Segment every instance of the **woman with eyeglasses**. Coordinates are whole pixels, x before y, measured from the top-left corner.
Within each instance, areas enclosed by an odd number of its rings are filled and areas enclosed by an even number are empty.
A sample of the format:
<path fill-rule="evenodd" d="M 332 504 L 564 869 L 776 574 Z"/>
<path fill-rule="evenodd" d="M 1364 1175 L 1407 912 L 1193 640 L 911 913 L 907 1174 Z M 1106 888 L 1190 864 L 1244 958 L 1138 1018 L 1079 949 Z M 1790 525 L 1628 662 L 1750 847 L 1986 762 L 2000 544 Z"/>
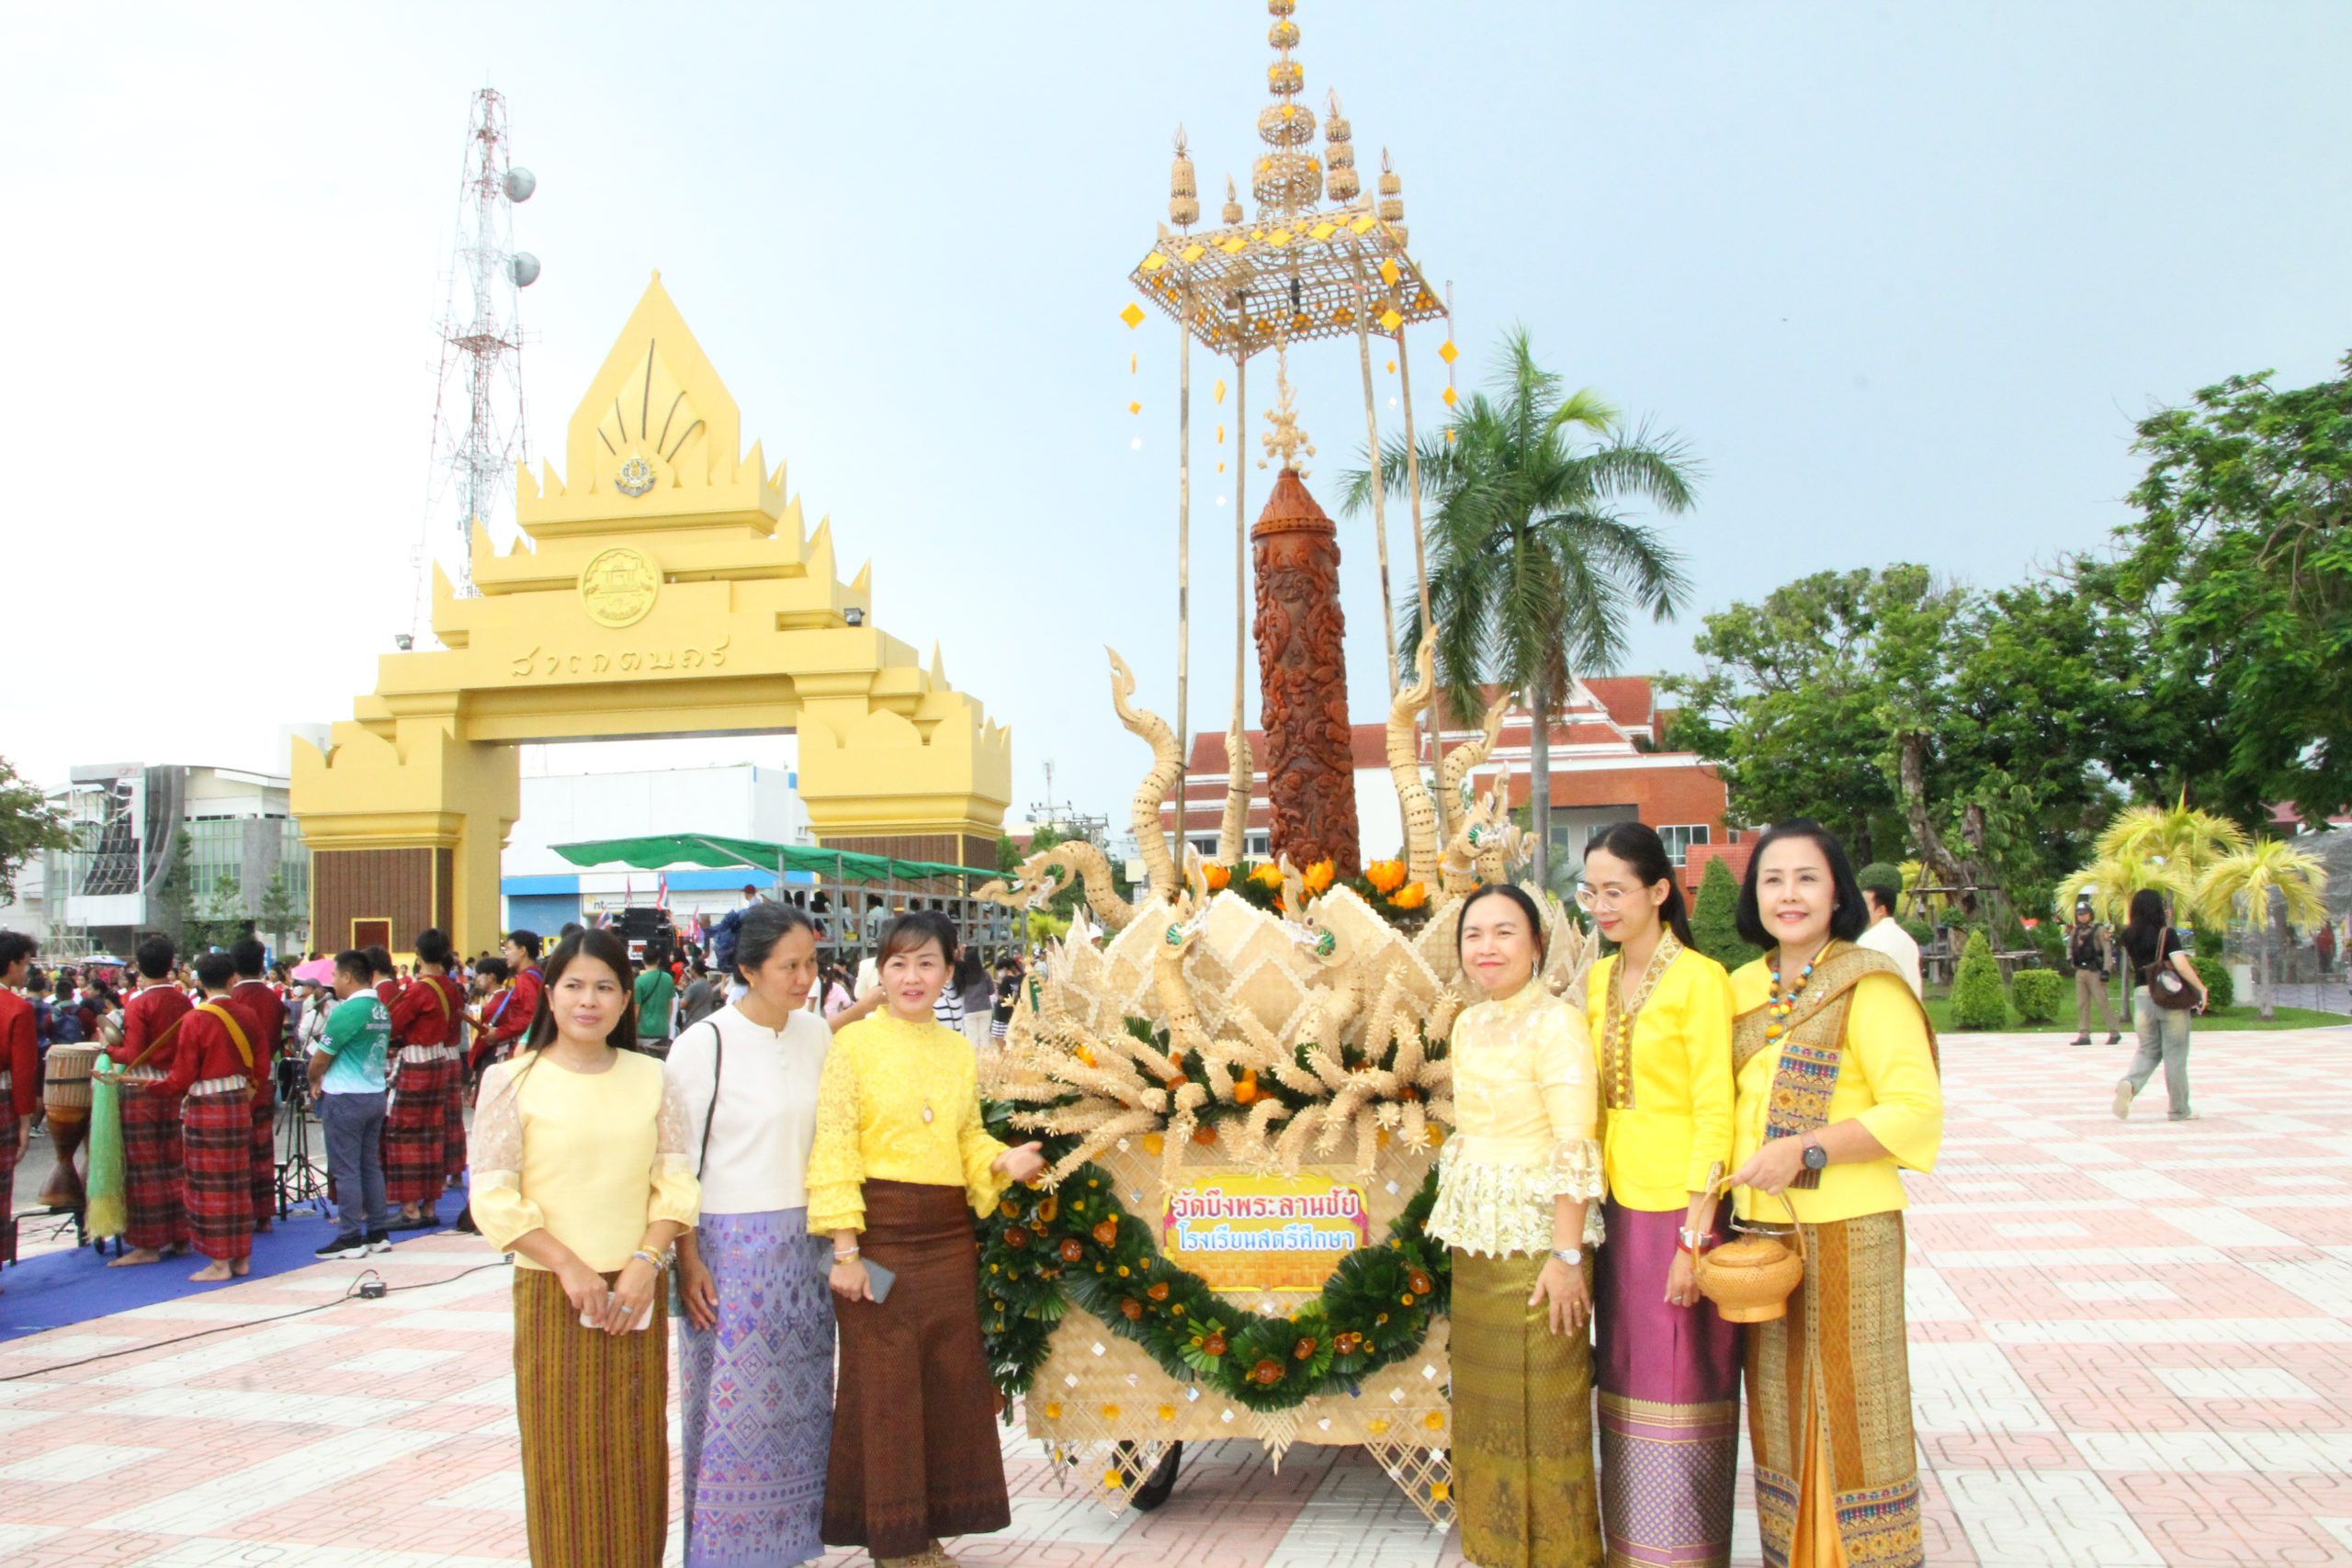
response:
<path fill-rule="evenodd" d="M 1736 1198 L 1742 1219 L 1794 1219 L 1801 1230 L 1804 1274 L 1781 1317 L 1751 1325 L 1745 1337 L 1746 1379 L 1758 1515 L 1765 1561 L 1798 1568 L 1849 1563 L 1918 1565 L 1924 1553 L 1905 1334 L 1903 1169 L 1930 1171 L 1940 1145 L 1943 1113 L 1933 1027 L 1901 972 L 1887 955 L 1854 944 L 1869 919 L 1848 855 L 1835 836 L 1808 819 L 1774 825 L 1757 840 L 1736 911 L 1740 936 L 1765 954 L 1733 973 Z"/>
<path fill-rule="evenodd" d="M 1658 833 L 1637 821 L 1612 825 L 1588 843 L 1578 900 L 1615 952 L 1593 966 L 1586 1011 L 1598 1057 L 1606 1198 L 1596 1293 L 1602 1519 L 1611 1561 L 1717 1565 L 1728 1562 L 1736 1468 L 1740 1372 L 1737 1325 L 1724 1322 L 1695 1287 L 1697 1258 L 1714 1243 L 1712 1173 L 1727 1167 L 1733 1145 L 1732 989 L 1724 967 L 1693 947 L 1683 893 Z"/>

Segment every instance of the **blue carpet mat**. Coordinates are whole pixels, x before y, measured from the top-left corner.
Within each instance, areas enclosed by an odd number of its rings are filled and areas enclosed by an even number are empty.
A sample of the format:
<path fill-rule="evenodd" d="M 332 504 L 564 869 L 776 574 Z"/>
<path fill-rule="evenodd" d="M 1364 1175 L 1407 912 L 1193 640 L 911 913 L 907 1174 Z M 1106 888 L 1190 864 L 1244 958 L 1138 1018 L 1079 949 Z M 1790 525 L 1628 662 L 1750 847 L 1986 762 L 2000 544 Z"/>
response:
<path fill-rule="evenodd" d="M 107 1258 L 87 1246 L 25 1259 L 0 1270 L 0 1342 L 226 1287 L 236 1280 L 198 1285 L 187 1278 L 207 1263 L 194 1253 L 136 1268 L 109 1269 Z M 265 1278 L 313 1265 L 313 1251 L 338 1234 L 338 1223 L 322 1215 L 319 1203 L 297 1205 L 270 1233 L 254 1235 L 250 1278 Z M 442 1229 L 453 1223 L 465 1207 L 465 1193 L 445 1190 L 435 1211 Z M 433 1230 L 392 1231 L 396 1245 L 430 1235 Z M 19 1222 L 25 1229 L 38 1229 L 40 1216 L 27 1214 Z"/>

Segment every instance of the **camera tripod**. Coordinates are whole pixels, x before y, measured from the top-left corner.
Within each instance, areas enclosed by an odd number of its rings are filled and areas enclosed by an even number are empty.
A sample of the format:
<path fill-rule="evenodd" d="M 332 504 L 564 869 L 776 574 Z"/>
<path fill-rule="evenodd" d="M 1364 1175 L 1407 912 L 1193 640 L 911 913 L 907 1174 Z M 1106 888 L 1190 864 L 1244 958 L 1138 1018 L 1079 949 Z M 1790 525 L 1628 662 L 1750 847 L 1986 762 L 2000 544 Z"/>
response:
<path fill-rule="evenodd" d="M 326 1215 L 327 1171 L 312 1158 L 309 1129 L 311 1118 L 301 1077 L 296 1077 L 289 1087 L 287 1075 L 280 1073 L 276 1135 L 279 1154 L 277 1165 L 277 1214 L 280 1220 L 287 1218 L 292 1207 L 313 1203 L 322 1218 Z"/>

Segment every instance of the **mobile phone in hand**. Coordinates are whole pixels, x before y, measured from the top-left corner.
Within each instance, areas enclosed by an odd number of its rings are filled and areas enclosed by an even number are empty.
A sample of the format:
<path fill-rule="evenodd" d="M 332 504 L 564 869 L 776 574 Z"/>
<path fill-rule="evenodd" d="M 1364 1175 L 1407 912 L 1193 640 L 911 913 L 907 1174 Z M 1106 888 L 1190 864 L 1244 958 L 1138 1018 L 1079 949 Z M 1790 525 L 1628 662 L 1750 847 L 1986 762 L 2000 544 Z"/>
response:
<path fill-rule="evenodd" d="M 868 1261 L 865 1266 L 871 1300 L 877 1303 L 885 1302 L 897 1278 L 895 1272 L 877 1263 Z"/>

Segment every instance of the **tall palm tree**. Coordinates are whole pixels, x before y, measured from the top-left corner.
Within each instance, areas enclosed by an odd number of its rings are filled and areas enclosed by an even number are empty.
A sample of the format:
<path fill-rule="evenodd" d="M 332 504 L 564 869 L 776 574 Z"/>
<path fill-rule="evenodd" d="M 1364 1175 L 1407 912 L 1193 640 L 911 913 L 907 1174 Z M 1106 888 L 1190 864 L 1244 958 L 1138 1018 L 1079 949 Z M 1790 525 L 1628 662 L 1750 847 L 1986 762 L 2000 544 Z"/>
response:
<path fill-rule="evenodd" d="M 2190 888 L 2209 866 L 2226 855 L 2246 849 L 2251 840 L 2245 830 L 2233 819 L 2187 806 L 2185 791 L 2173 807 L 2138 806 L 2119 812 L 2096 840 L 2095 853 L 2100 858 L 2122 862 L 2157 860 L 2180 871 Z"/>
<path fill-rule="evenodd" d="M 2192 900 L 2200 916 L 2222 924 L 2241 910 L 2256 934 L 2256 996 L 2259 1017 L 2267 1021 L 2274 1016 L 2272 939 L 2274 927 L 2312 927 L 2325 921 L 2325 870 L 2315 857 L 2278 839 L 2263 839 L 2214 861 L 2204 869 L 2194 889 Z"/>
<path fill-rule="evenodd" d="M 1619 512 L 1619 503 L 1637 499 L 1668 514 L 1690 508 L 1700 467 L 1672 437 L 1624 430 L 1617 412 L 1589 389 L 1566 393 L 1562 378 L 1538 366 L 1523 327 L 1505 336 L 1487 390 L 1472 394 L 1448 428 L 1423 438 L 1418 456 L 1424 498 L 1432 509 L 1427 552 L 1437 678 L 1447 708 L 1456 716 L 1479 714 L 1490 682 L 1519 692 L 1533 717 L 1531 792 L 1536 877 L 1549 885 L 1550 726 L 1577 676 L 1612 669 L 1624 655 L 1626 626 L 1636 610 L 1665 620 L 1679 608 L 1689 592 L 1679 556 L 1655 529 Z M 1424 636 L 1418 591 L 1399 593 L 1400 658 L 1408 661 Z M 1387 491 L 1406 485 L 1408 456 L 1401 440 L 1382 449 L 1378 482 Z M 1342 505 L 1351 514 L 1369 505 L 1373 475 L 1357 469 L 1343 476 Z"/>
<path fill-rule="evenodd" d="M 2152 888 L 2162 895 L 2168 905 L 2178 905 L 2193 892 L 2194 880 L 2162 855 L 2143 858 L 2099 857 L 2059 882 L 2053 905 L 2064 919 L 2080 897 L 2087 893 L 2092 899 L 2095 917 L 2107 924 L 2120 927 L 2127 921 L 2131 897 L 2139 891 Z"/>

